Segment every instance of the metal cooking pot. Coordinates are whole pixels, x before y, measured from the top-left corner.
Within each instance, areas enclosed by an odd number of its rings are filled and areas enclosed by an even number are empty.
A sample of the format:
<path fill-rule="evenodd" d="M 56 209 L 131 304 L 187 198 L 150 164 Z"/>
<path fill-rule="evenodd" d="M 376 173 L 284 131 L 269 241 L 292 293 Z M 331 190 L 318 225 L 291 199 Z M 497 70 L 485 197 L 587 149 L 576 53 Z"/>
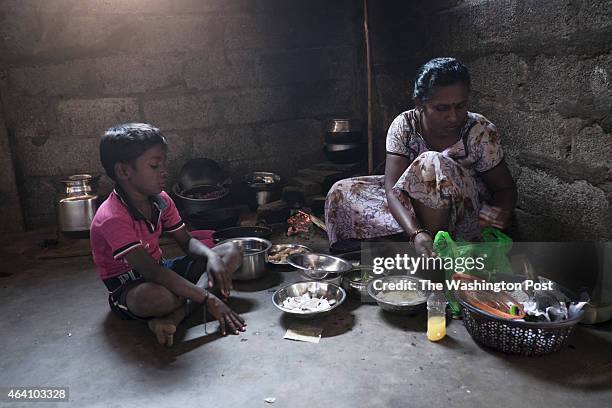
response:
<path fill-rule="evenodd" d="M 221 242 L 220 245 L 229 242 L 236 244 L 239 247 L 243 254 L 243 260 L 242 264 L 236 272 L 232 276 L 232 280 L 250 280 L 259 278 L 265 274 L 267 258 L 269 250 L 272 246 L 271 242 L 265 239 L 254 237 L 245 237 L 243 238 L 233 238 Z"/>
<path fill-rule="evenodd" d="M 180 171 L 178 179 L 179 189 L 182 190 L 188 190 L 201 185 L 226 185 L 231 183 L 231 179 L 227 177 L 220 165 L 214 160 L 206 158 L 196 158 L 189 161 L 183 165 Z"/>
<path fill-rule="evenodd" d="M 362 144 L 354 143 L 350 143 L 352 144 L 327 144 L 325 149 L 331 152 L 342 151 L 344 151 L 356 149 L 362 147 Z"/>
<path fill-rule="evenodd" d="M 243 181 L 255 192 L 257 205 L 261 206 L 278 199 L 280 195 L 280 184 L 281 178 L 277 174 L 269 172 L 253 172 L 243 176 Z"/>
<path fill-rule="evenodd" d="M 183 216 L 187 217 L 204 211 L 218 208 L 222 203 L 225 197 L 229 194 L 229 190 L 225 187 L 217 185 L 198 185 L 184 191 L 176 184 L 175 184 L 172 189 L 173 196 Z M 215 191 L 219 192 L 218 196 L 211 198 L 193 198 L 186 196 L 190 193 L 197 194 L 204 194 Z"/>
<path fill-rule="evenodd" d="M 332 119 L 327 122 L 326 127 L 326 132 L 333 133 L 359 132 L 361 131 L 361 127 L 359 119 Z"/>
<path fill-rule="evenodd" d="M 356 163 L 360 161 L 364 158 L 364 154 L 365 150 L 363 144 L 327 144 L 324 149 L 324 152 L 329 161 L 339 164 L 343 164 Z"/>
<path fill-rule="evenodd" d="M 60 231 L 66 235 L 78 237 L 89 232 L 91 223 L 98 207 L 98 196 L 94 190 L 94 185 L 98 178 L 88 174 L 78 174 L 67 177 L 68 179 L 62 181 L 64 187 L 57 200 L 58 206 L 58 222 Z"/>
<path fill-rule="evenodd" d="M 331 119 L 326 124 L 325 142 L 329 144 L 348 143 L 358 143 L 363 141 L 363 134 L 361 130 L 361 126 L 359 120 L 355 119 Z"/>

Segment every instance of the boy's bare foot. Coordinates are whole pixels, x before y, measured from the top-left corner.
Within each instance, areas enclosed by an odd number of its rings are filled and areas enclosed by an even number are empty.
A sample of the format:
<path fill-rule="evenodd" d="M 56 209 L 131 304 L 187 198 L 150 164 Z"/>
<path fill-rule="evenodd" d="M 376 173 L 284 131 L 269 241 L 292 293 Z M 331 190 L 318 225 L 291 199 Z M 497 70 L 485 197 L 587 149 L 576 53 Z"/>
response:
<path fill-rule="evenodd" d="M 158 343 L 170 347 L 173 345 L 173 336 L 176 331 L 176 325 L 172 322 L 163 319 L 155 318 L 148 321 L 148 326 L 151 331 L 156 335 Z"/>

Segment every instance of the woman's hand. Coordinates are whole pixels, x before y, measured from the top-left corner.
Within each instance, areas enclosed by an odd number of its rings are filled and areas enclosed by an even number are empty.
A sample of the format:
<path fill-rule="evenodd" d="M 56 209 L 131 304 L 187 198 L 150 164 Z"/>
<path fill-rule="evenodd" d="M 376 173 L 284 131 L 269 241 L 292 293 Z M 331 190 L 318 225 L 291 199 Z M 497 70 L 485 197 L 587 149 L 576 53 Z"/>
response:
<path fill-rule="evenodd" d="M 484 203 L 480 211 L 479 216 L 480 227 L 486 227 L 488 226 L 497 228 L 501 230 L 507 227 L 510 219 L 510 211 L 504 209 L 500 207 L 492 206 Z"/>
<path fill-rule="evenodd" d="M 239 315 L 232 310 L 222 301 L 213 294 L 209 293 L 205 301 L 207 309 L 213 317 L 219 321 L 221 333 L 225 336 L 228 330 L 232 334 L 239 334 L 239 331 L 246 331 L 246 323 Z M 206 320 L 206 316 L 204 314 L 204 320 Z"/>
<path fill-rule="evenodd" d="M 416 251 L 420 254 L 422 254 L 428 257 L 436 257 L 437 255 L 433 249 L 433 239 L 431 235 L 426 231 L 422 231 L 415 236 L 413 241 L 415 246 Z"/>
<path fill-rule="evenodd" d="M 207 265 L 208 279 L 209 277 L 208 286 L 212 288 L 215 283 L 218 283 L 221 295 L 226 299 L 229 297 L 232 287 L 232 283 L 228 268 L 227 267 L 219 255 L 212 253 L 208 258 Z"/>

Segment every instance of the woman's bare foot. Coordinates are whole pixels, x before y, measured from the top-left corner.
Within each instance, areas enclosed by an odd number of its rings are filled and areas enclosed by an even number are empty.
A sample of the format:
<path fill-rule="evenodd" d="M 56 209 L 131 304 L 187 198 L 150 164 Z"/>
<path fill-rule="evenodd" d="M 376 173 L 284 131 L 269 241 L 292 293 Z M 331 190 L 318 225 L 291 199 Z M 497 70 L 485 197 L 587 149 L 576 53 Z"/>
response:
<path fill-rule="evenodd" d="M 173 345 L 173 336 L 176 331 L 176 325 L 172 322 L 163 319 L 155 318 L 148 321 L 148 326 L 151 331 L 156 335 L 158 343 L 170 347 Z"/>

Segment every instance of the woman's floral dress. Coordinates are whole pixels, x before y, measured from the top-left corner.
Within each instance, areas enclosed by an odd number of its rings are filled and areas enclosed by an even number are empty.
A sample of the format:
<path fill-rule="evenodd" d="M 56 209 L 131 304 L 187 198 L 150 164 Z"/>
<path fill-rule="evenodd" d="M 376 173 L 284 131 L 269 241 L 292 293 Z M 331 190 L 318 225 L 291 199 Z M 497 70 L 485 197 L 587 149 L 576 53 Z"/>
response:
<path fill-rule="evenodd" d="M 450 209 L 449 232 L 456 238 L 466 240 L 476 240 L 480 237 L 479 214 L 483 202 L 490 197 L 480 174 L 491 170 L 503 161 L 504 156 L 499 137 L 495 126 L 483 116 L 469 111 L 457 142 L 443 151 L 438 152 L 430 149 L 419 131 L 420 113 L 414 109 L 400 114 L 392 123 L 388 131 L 386 142 L 387 154 L 403 156 L 409 159 L 410 164 L 395 184 L 393 190 L 404 206 L 414 213 L 410 197 L 431 208 Z M 337 182 L 328 193 L 325 205 L 325 219 L 331 246 L 342 240 L 365 239 L 397 234 L 404 231 L 391 214 L 387 203 L 384 185 L 384 175 L 351 178 Z"/>

